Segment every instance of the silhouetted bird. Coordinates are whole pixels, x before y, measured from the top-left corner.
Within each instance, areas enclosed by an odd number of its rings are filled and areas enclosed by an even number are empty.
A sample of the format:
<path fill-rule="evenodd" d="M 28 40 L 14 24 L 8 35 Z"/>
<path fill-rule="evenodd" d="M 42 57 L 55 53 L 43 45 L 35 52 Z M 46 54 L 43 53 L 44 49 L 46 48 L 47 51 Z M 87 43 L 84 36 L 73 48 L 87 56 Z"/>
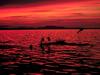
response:
<path fill-rule="evenodd" d="M 79 33 L 84 30 L 84 28 L 80 28 L 78 32 L 76 33 Z"/>

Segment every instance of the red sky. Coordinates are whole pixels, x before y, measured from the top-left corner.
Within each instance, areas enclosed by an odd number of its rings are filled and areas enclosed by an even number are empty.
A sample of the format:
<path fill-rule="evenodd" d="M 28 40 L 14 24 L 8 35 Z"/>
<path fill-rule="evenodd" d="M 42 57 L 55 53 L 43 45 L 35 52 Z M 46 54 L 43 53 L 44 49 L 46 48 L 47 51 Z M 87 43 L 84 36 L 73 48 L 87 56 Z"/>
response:
<path fill-rule="evenodd" d="M 33 2 L 26 4 L 28 3 L 20 4 L 11 4 L 13 5 L 9 4 L 4 6 L 0 6 L 0 26 L 3 27 L 28 27 L 32 26 L 30 27 L 48 26 L 48 25 L 55 26 L 73 27 L 77 27 L 81 26 L 86 27 L 100 27 L 100 1 L 98 0 L 50 0 L 52 1 L 48 0 L 46 1 L 42 1 L 44 2 L 40 1 L 35 3 Z"/>

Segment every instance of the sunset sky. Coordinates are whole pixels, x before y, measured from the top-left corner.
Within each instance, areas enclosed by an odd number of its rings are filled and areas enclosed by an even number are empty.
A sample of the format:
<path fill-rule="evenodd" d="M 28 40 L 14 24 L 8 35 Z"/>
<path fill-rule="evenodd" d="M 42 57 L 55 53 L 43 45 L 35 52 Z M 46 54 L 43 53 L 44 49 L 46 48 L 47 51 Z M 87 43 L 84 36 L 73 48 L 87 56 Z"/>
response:
<path fill-rule="evenodd" d="M 50 26 L 54 26 L 71 27 L 78 27 L 100 28 L 100 1 L 98 0 L 2 0 L 2 1 L 0 0 L 0 27 L 2 28 L 6 27 L 10 28 L 14 28 L 19 27 L 17 28 L 24 27 L 33 27 Z"/>

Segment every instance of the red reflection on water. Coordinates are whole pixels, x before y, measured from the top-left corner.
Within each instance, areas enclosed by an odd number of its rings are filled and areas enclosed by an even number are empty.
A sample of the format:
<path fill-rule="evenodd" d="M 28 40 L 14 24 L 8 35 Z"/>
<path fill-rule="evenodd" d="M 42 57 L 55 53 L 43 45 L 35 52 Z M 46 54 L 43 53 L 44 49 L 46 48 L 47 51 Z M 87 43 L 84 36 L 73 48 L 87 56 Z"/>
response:
<path fill-rule="evenodd" d="M 44 65 L 46 67 L 52 67 L 51 63 L 56 63 L 58 64 L 65 63 L 62 65 L 67 64 L 64 66 L 71 66 L 77 67 L 84 66 L 83 63 L 88 63 L 84 65 L 86 66 L 90 66 L 91 68 L 90 64 L 94 64 L 99 60 L 96 60 L 100 58 L 99 49 L 100 49 L 99 44 L 100 46 L 100 34 L 99 30 L 83 30 L 82 32 L 78 33 L 76 32 L 79 30 L 1 30 L 0 33 L 0 45 L 2 44 L 7 46 L 10 45 L 10 47 L 9 49 L 1 49 L 0 47 L 0 52 L 1 62 L 0 64 L 7 67 L 11 66 L 12 69 L 12 65 L 17 64 L 22 64 L 30 66 L 27 68 L 27 66 L 22 66 L 26 69 L 30 69 L 29 67 L 34 66 L 33 64 L 37 65 L 38 67 L 35 68 L 41 68 L 41 65 Z M 40 51 L 43 51 L 40 46 L 41 40 L 41 38 L 44 38 L 44 42 L 48 43 L 49 42 L 54 42 L 58 40 L 65 40 L 66 42 L 83 43 L 87 42 L 87 43 L 91 44 L 95 44 L 94 47 L 90 48 L 84 47 L 84 48 L 79 46 L 75 46 L 51 45 L 50 47 L 51 53 L 45 52 L 47 53 L 43 53 Z M 76 70 L 70 69 L 63 69 L 63 71 L 65 71 L 72 72 L 72 71 L 76 72 Z M 84 61 L 80 60 L 81 58 L 92 59 L 94 60 L 86 60 Z M 33 75 L 41 75 L 43 74 L 39 73 L 35 72 L 37 73 L 30 73 Z M 50 40 L 48 41 L 47 37 L 50 37 Z M 32 45 L 32 49 L 30 49 L 30 45 Z M 11 48 L 11 47 L 15 46 L 13 47 L 15 48 Z M 43 70 L 45 70 L 44 68 Z M 59 73 L 61 73 L 60 71 Z M 47 50 L 48 52 L 48 49 Z"/>

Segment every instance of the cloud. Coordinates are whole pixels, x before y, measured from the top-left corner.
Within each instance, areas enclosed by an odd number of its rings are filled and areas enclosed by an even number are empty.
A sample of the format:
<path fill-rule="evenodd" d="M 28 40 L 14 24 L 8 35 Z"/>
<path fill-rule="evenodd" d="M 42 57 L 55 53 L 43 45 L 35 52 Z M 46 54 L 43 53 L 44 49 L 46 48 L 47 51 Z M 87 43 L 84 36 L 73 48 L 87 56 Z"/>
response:
<path fill-rule="evenodd" d="M 72 13 L 72 16 L 86 16 L 86 14 L 80 13 Z"/>
<path fill-rule="evenodd" d="M 74 25 L 80 24 L 84 23 L 83 24 L 91 26 L 90 25 L 98 26 L 100 23 L 100 14 L 99 16 L 100 11 L 96 9 L 99 9 L 99 6 L 96 4 L 94 4 L 98 1 L 84 1 L 83 3 L 83 0 L 73 0 L 75 1 L 71 0 L 66 0 L 67 1 L 63 3 L 60 2 L 66 1 L 64 0 L 46 0 L 48 1 L 43 0 L 43 2 L 48 2 L 50 1 L 51 3 L 55 1 L 57 3 L 55 4 L 46 4 L 46 3 L 41 5 L 41 4 L 36 6 L 28 4 L 30 5 L 25 4 L 25 7 L 23 4 L 20 6 L 21 5 L 17 5 L 21 7 L 20 8 L 10 6 L 12 7 L 9 7 L 8 5 L 7 9 L 4 5 L 4 7 L 0 7 L 3 9 L 0 9 L 0 24 L 3 25 L 5 24 L 6 26 L 8 23 L 9 27 L 12 26 L 14 27 L 22 25 L 26 27 L 28 27 L 30 25 L 34 27 L 36 26 L 47 25 L 61 26 L 60 25 L 66 26 L 67 23 L 70 26 L 71 25 L 75 26 Z M 32 0 L 34 1 L 30 0 L 35 4 L 36 2 L 38 3 L 42 3 L 42 1 L 38 0 L 39 1 Z M 18 1 L 18 3 L 24 3 L 26 2 L 19 2 L 19 0 Z M 12 4 L 14 4 L 13 1 Z M 11 4 L 10 1 L 9 3 Z M 98 25 L 95 25 L 96 24 Z"/>
<path fill-rule="evenodd" d="M 0 1 L 0 5 L 4 5 L 15 4 L 21 4 L 25 3 L 38 2 L 42 0 L 1 0 Z M 44 1 L 46 0 L 43 0 Z"/>
<path fill-rule="evenodd" d="M 84 0 L 0 0 L 0 6 L 11 5 L 18 4 L 16 5 L 22 4 L 33 3 L 33 4 L 37 3 L 41 3 L 48 2 L 46 3 L 51 3 L 55 2 L 53 3 L 64 2 L 73 2 L 86 1 Z"/>

